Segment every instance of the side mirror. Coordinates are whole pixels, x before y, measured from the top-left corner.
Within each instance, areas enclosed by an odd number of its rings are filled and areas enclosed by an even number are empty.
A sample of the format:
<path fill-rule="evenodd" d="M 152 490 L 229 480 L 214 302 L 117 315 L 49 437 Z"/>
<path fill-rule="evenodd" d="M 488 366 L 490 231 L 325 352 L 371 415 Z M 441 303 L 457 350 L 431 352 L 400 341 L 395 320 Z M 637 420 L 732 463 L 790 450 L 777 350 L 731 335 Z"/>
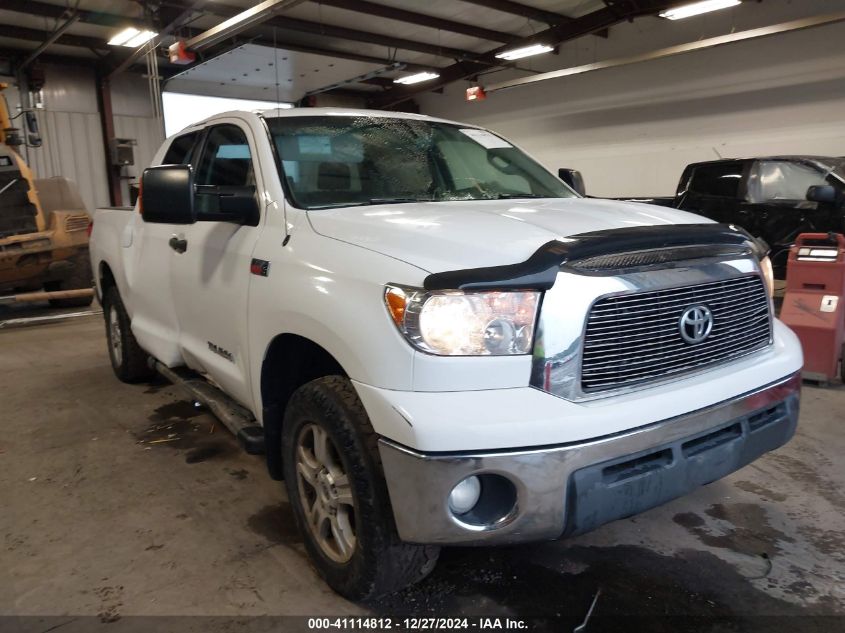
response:
<path fill-rule="evenodd" d="M 221 213 L 232 217 L 230 221 L 248 225 L 257 226 L 259 217 L 259 209 L 256 198 L 256 188 L 253 186 L 244 186 L 240 187 L 220 187 L 219 198 L 219 208 Z"/>
<path fill-rule="evenodd" d="M 196 212 L 194 206 L 194 189 L 192 168 L 188 165 L 163 165 L 145 169 L 141 177 L 140 200 L 142 216 L 145 222 L 175 224 L 192 224 L 196 222 Z"/>
<path fill-rule="evenodd" d="M 837 202 L 837 192 L 835 187 L 831 185 L 819 185 L 817 186 L 810 186 L 807 191 L 806 196 L 806 200 L 820 203 L 833 203 Z"/>
<path fill-rule="evenodd" d="M 256 198 L 256 187 L 251 185 L 241 186 L 219 185 L 196 185 L 197 205 L 201 211 L 203 220 L 226 222 L 253 226 L 257 226 L 260 215 L 259 208 Z"/>
<path fill-rule="evenodd" d="M 560 168 L 558 171 L 559 178 L 580 195 L 585 197 L 586 193 L 586 189 L 583 177 L 580 171 L 567 168 Z"/>

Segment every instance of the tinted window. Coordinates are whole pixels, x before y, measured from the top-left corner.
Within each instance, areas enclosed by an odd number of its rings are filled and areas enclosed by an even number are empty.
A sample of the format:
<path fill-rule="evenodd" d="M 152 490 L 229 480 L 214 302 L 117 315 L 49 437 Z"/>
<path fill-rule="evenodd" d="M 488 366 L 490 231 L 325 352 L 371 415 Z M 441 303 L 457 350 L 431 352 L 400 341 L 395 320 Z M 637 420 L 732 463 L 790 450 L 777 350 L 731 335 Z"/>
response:
<path fill-rule="evenodd" d="M 175 138 L 172 142 L 165 155 L 162 164 L 190 164 L 195 143 L 199 133 L 193 132 Z"/>
<path fill-rule="evenodd" d="M 805 201 L 807 191 L 810 186 L 823 185 L 827 184 L 825 174 L 816 168 L 808 164 L 782 161 L 760 161 L 756 163 L 749 178 L 749 198 L 751 202 L 759 203 L 782 200 L 791 201 Z"/>
<path fill-rule="evenodd" d="M 196 171 L 195 182 L 197 186 L 196 206 L 198 215 L 218 213 L 220 210 L 219 188 L 238 188 L 251 187 L 255 185 L 252 159 L 246 135 L 239 127 L 232 125 L 221 125 L 210 128 L 203 148 L 199 166 Z"/>
<path fill-rule="evenodd" d="M 720 163 L 705 164 L 694 167 L 688 190 L 701 194 L 721 197 L 738 198 L 744 167 L 744 163 L 740 161 L 733 161 Z"/>
<path fill-rule="evenodd" d="M 254 184 L 251 154 L 245 134 L 239 127 L 232 125 L 222 125 L 211 128 L 204 147 L 201 163 L 196 176 L 196 184 L 201 185 L 228 186 L 245 186 Z"/>
<path fill-rule="evenodd" d="M 479 200 L 544 197 L 549 198 L 572 197 L 576 195 L 558 179 L 518 149 L 490 132 L 443 123 L 399 118 L 356 116 L 314 116 L 310 117 L 279 117 L 268 121 L 280 158 L 289 191 L 298 207 L 311 208 L 416 201 Z"/>

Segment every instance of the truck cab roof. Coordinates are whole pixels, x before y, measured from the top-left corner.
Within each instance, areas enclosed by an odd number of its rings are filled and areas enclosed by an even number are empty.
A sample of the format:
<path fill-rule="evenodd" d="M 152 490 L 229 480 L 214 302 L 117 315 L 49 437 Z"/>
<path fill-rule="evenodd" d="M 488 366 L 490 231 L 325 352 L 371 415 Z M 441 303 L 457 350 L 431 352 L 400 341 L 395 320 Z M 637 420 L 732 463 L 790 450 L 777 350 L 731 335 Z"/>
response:
<path fill-rule="evenodd" d="M 805 163 L 811 163 L 830 170 L 835 169 L 845 161 L 845 158 L 813 155 L 774 155 L 770 156 L 742 157 L 720 159 L 708 161 L 701 161 L 693 163 L 689 166 L 712 164 L 741 161 L 783 161 Z"/>
<path fill-rule="evenodd" d="M 217 120 L 234 117 L 252 116 L 265 118 L 288 117 L 346 116 L 417 120 L 422 121 L 446 123 L 463 126 L 469 128 L 474 128 L 478 126 L 430 116 L 421 114 L 365 109 L 334 107 L 321 107 L 315 108 L 310 107 L 306 108 L 280 108 L 245 110 L 236 110 L 215 114 L 203 120 L 184 128 L 172 136 L 180 135 L 188 131 L 204 127 Z"/>

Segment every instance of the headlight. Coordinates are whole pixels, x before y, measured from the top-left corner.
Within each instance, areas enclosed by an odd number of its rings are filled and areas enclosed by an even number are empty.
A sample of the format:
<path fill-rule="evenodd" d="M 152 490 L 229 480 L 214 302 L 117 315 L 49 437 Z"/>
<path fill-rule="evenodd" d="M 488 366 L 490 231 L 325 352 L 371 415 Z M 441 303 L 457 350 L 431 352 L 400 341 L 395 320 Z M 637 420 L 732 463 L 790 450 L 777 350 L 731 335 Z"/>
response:
<path fill-rule="evenodd" d="M 540 293 L 535 291 L 517 291 L 475 292 L 449 291 L 430 293 L 417 289 L 387 286 L 385 293 L 385 303 L 394 322 L 402 333 L 416 348 L 432 354 L 451 356 L 508 355 L 527 354 L 531 352 Z"/>
<path fill-rule="evenodd" d="M 772 264 L 770 258 L 767 256 L 760 260 L 760 265 L 766 286 L 767 291 L 770 298 L 773 298 L 774 286 L 774 276 Z"/>

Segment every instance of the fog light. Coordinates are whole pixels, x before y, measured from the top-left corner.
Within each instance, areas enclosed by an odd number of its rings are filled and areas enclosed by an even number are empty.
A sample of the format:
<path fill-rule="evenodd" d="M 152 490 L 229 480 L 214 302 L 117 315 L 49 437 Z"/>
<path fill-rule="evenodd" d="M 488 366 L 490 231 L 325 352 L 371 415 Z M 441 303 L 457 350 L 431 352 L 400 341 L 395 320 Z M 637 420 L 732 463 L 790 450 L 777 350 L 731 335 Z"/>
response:
<path fill-rule="evenodd" d="M 481 490 L 481 483 L 478 477 L 473 475 L 459 482 L 451 491 L 448 502 L 452 512 L 458 515 L 464 514 L 470 511 L 476 504 L 480 498 Z"/>

